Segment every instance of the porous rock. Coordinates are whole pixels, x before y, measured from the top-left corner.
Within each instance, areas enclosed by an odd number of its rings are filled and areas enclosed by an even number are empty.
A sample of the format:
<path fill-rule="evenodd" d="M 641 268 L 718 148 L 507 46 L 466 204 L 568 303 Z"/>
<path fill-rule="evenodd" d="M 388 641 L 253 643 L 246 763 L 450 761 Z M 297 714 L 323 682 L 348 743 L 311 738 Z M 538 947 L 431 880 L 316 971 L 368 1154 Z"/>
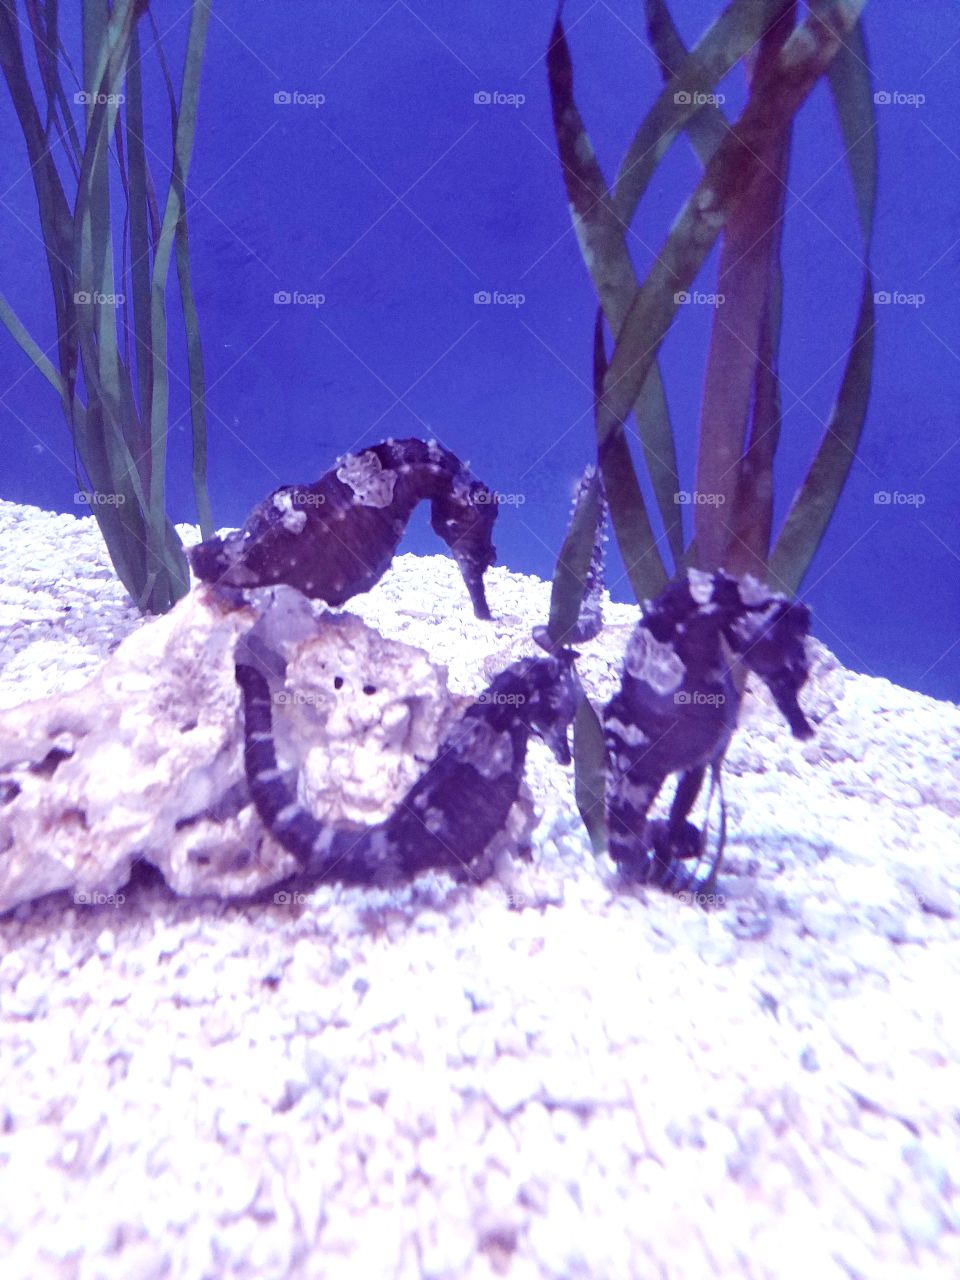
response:
<path fill-rule="evenodd" d="M 53 891 L 71 890 L 79 902 L 92 902 L 123 887 L 137 858 L 154 864 L 178 894 L 244 895 L 254 893 L 296 870 L 293 858 L 266 835 L 249 800 L 244 774 L 240 698 L 234 675 L 234 650 L 259 615 L 251 607 L 231 608 L 203 587 L 124 640 L 91 682 L 78 690 L 0 711 L 0 912 Z M 298 593 L 278 587 L 259 627 L 287 663 L 286 680 L 274 694 L 280 764 L 304 761 L 302 797 L 312 810 L 335 821 L 369 823 L 382 820 L 425 767 L 465 700 L 448 693 L 445 668 L 433 664 L 422 650 L 384 638 L 353 615 L 317 616 Z"/>

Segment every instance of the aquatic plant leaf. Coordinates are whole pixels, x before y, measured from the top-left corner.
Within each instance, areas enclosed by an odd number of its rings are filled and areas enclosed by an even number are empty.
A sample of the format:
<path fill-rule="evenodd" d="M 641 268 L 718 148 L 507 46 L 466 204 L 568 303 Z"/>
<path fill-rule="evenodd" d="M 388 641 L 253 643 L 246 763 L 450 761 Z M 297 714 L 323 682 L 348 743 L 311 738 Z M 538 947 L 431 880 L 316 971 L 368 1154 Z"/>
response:
<path fill-rule="evenodd" d="M 173 171 L 155 251 L 151 281 L 151 331 L 155 359 L 150 416 L 150 434 L 153 463 L 150 491 L 150 507 L 153 523 L 164 520 L 167 429 L 169 406 L 169 390 L 166 364 L 167 336 L 165 289 L 172 248 L 177 225 L 184 213 L 184 189 L 193 149 L 202 54 L 210 16 L 210 0 L 196 0 L 193 9 L 181 84 L 182 110 L 177 123 L 173 151 Z M 191 383 L 191 401 L 193 405 L 194 388 Z"/>
<path fill-rule="evenodd" d="M 606 184 L 574 99 L 572 61 L 558 10 L 546 58 L 555 135 L 574 228 L 611 333 L 618 336 L 638 284 L 624 238 L 629 225 L 614 213 Z M 654 362 L 641 389 L 635 407 L 637 427 L 652 488 L 675 567 L 683 554 L 682 527 L 675 497 L 678 487 L 676 451 L 665 391 L 659 369 Z M 612 522 L 626 564 L 651 565 L 660 559 L 654 540 L 641 546 L 634 541 L 639 532 L 622 502 L 620 486 L 613 486 L 608 493 Z M 609 482 L 613 466 L 633 475 L 623 483 L 624 498 L 632 504 L 644 503 L 626 437 L 609 447 L 605 476 Z"/>
<path fill-rule="evenodd" d="M 668 82 L 677 74 L 688 52 L 681 39 L 665 0 L 644 0 L 647 35 L 658 61 L 663 79 Z M 685 120 L 683 128 L 701 164 L 705 164 L 725 136 L 729 127 L 720 106 L 707 101 Z"/>
<path fill-rule="evenodd" d="M 0 319 L 18 344 L 35 366 L 61 396 L 65 394 L 64 383 L 58 372 L 27 330 L 3 294 L 0 294 Z"/>
<path fill-rule="evenodd" d="M 142 95 L 138 65 L 130 67 L 129 54 L 136 41 L 136 24 L 148 7 L 140 0 L 84 0 L 81 12 L 83 51 L 81 76 L 76 76 L 60 40 L 58 3 L 24 0 L 28 19 L 21 25 L 15 0 L 0 0 L 0 68 L 8 85 L 29 158 L 54 301 L 57 332 L 57 368 L 32 340 L 6 301 L 0 302 L 0 319 L 41 373 L 58 391 L 73 440 L 78 488 L 91 496 L 91 506 L 120 579 L 141 608 L 164 609 L 189 588 L 189 574 L 176 531 L 164 513 L 150 508 L 152 461 L 144 432 L 144 367 L 150 368 L 151 339 L 143 324 L 142 264 L 148 264 L 153 238 L 140 211 L 154 200 L 143 145 Z M 117 330 L 129 331 L 111 297 L 116 297 L 108 148 L 114 137 L 129 217 L 122 222 L 123 242 L 119 271 L 123 279 L 129 234 L 138 364 L 139 406 L 132 382 L 129 350 L 120 351 Z M 86 95 L 84 141 L 81 145 L 63 83 L 64 66 Z M 23 56 L 21 29 L 31 32 L 45 101 L 45 111 L 38 104 Z M 68 201 L 52 150 L 58 138 L 77 181 L 76 200 Z M 118 107 L 124 93 L 135 101 L 124 132 Z M 93 501 L 93 495 L 111 495 L 109 501 Z"/>
<path fill-rule="evenodd" d="M 648 276 L 634 300 L 610 362 L 599 412 L 602 432 L 613 432 L 624 422 L 673 319 L 678 303 L 675 295 L 690 287 L 733 209 L 756 178 L 767 142 L 781 132 L 831 61 L 867 0 L 851 0 L 812 15 L 794 31 L 784 47 L 774 75 L 755 78 L 744 112 L 709 161 L 703 177 L 681 211 Z"/>
<path fill-rule="evenodd" d="M 207 455 L 207 437 L 205 403 L 205 381 L 201 338 L 190 264 L 186 193 L 183 174 L 175 161 L 171 180 L 179 186 L 180 215 L 177 220 L 175 234 L 175 254 L 186 342 L 192 436 L 192 480 L 201 536 L 204 540 L 213 536 L 214 530 L 206 479 Z M 191 27 L 186 60 L 194 62 L 196 74 L 185 78 L 179 109 L 167 61 L 163 52 L 155 22 L 151 14 L 151 21 L 156 37 L 156 48 L 168 96 L 172 134 L 175 141 L 182 129 L 191 142 L 195 134 L 199 92 L 199 72 L 202 59 L 206 26 Z"/>
<path fill-rule="evenodd" d="M 666 582 L 667 576 L 649 520 L 637 478 L 630 459 L 625 433 L 605 425 L 601 415 L 603 389 L 607 370 L 602 311 L 598 309 L 595 324 L 593 373 L 595 426 L 600 473 L 627 574 L 637 600 L 641 601 L 658 593 Z"/>
<path fill-rule="evenodd" d="M 711 95 L 720 81 L 754 46 L 771 20 L 773 8 L 770 0 L 733 0 L 681 61 L 640 125 L 621 164 L 613 189 L 613 207 L 616 215 L 626 224 L 630 223 L 656 169 L 690 119 L 700 111 L 702 98 Z"/>
<path fill-rule="evenodd" d="M 693 516 L 698 548 L 697 567 L 707 570 L 722 568 L 734 573 L 753 572 L 763 579 L 768 555 L 773 500 L 772 467 L 777 437 L 779 393 L 769 299 L 780 290 L 780 248 L 792 119 L 780 132 L 766 138 L 757 177 L 731 212 L 724 228 L 716 292 L 723 302 L 715 306 L 701 408 Z M 778 59 L 796 21 L 796 0 L 777 0 L 768 8 L 768 21 L 749 60 L 751 81 L 771 81 L 776 76 Z"/>
<path fill-rule="evenodd" d="M 599 615 L 599 596 L 602 590 L 602 534 L 605 512 L 601 481 L 596 466 L 588 466 L 577 485 L 569 527 L 555 566 L 551 595 L 550 615 L 547 629 L 552 651 L 593 637 L 599 629 L 599 625 L 589 636 L 590 626 L 583 626 L 584 614 Z M 593 602 L 584 607 L 589 597 Z"/>
<path fill-rule="evenodd" d="M 870 265 L 877 176 L 875 116 L 868 56 L 861 23 L 857 22 L 830 67 L 828 78 L 843 136 L 855 197 L 863 244 L 864 276 L 854 335 L 837 396 L 818 452 L 794 499 L 770 558 L 771 577 L 789 591 L 798 590 L 827 528 L 852 465 L 863 427 L 871 389 L 874 349 L 874 281 Z"/>
<path fill-rule="evenodd" d="M 148 489 L 150 481 L 149 437 L 144 426 L 151 401 L 153 372 L 150 305 L 150 264 L 152 244 L 149 228 L 148 195 L 148 172 L 146 158 L 140 44 L 136 27 L 132 35 L 126 86 L 126 142 L 130 273 L 132 305 L 132 327 L 135 343 L 134 357 L 137 371 L 139 439 L 139 455 Z"/>
<path fill-rule="evenodd" d="M 594 854 L 598 856 L 608 851 L 608 837 L 605 804 L 605 796 L 608 762 L 601 723 L 598 714 L 585 695 L 579 703 L 574 721 L 573 736 L 574 786 L 576 804 L 591 842 Z"/>

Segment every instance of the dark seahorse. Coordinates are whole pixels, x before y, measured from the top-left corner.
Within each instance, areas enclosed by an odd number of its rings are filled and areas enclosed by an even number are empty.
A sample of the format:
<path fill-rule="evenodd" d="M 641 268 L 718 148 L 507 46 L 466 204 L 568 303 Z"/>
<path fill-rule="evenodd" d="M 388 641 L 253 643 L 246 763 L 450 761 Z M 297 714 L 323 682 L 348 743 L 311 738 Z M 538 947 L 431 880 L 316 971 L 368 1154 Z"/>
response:
<path fill-rule="evenodd" d="M 237 660 L 235 676 L 242 692 L 245 724 L 244 761 L 249 790 L 264 827 L 299 861 L 299 874 L 273 889 L 288 890 L 326 881 L 365 885 L 397 884 L 429 868 L 447 870 L 457 877 L 483 878 L 492 871 L 491 847 L 506 826 L 508 814 L 519 793 L 530 735 L 542 737 L 562 765 L 570 764 L 568 733 L 580 695 L 571 649 L 544 657 L 524 658 L 502 671 L 464 714 L 442 743 L 436 757 L 384 822 L 358 832 L 342 830 L 315 817 L 300 804 L 278 768 L 272 725 L 272 704 L 269 683 L 256 661 Z"/>
<path fill-rule="evenodd" d="M 584 695 L 575 668 L 576 650 L 551 638 L 546 627 L 537 627 L 533 636 L 547 656 L 524 657 L 498 674 L 454 726 L 431 763 L 384 822 L 358 832 L 343 830 L 312 815 L 296 800 L 296 783 L 288 784 L 277 764 L 268 674 L 282 676 L 283 659 L 253 631 L 239 643 L 235 669 L 244 707 L 244 759 L 248 788 L 264 827 L 298 860 L 299 872 L 271 891 L 284 891 L 326 881 L 366 885 L 393 884 L 410 879 L 428 868 L 446 870 L 458 878 L 483 879 L 493 870 L 494 854 L 523 781 L 528 742 L 533 735 L 542 739 L 564 767 L 571 763 L 568 732 Z M 576 621 L 565 640 L 580 642 L 594 637 L 601 628 L 602 558 L 602 517 L 601 513 Z M 585 499 L 592 468 L 588 468 L 574 499 L 574 514 Z"/>
<path fill-rule="evenodd" d="M 713 888 L 720 855 L 705 880 L 685 870 L 681 860 L 701 854 L 701 834 L 687 819 L 709 766 L 715 784 L 722 760 L 737 723 L 741 694 L 733 672 L 738 661 L 763 679 L 796 738 L 808 738 L 813 732 L 796 699 L 809 673 L 805 644 L 810 622 L 809 609 L 770 591 L 749 575 L 742 578 L 690 569 L 647 606 L 627 645 L 621 688 L 606 706 L 603 717 L 608 763 L 606 802 L 610 853 L 627 879 L 676 891 Z M 667 821 L 648 821 L 649 808 L 669 775 L 681 774 Z"/>
<path fill-rule="evenodd" d="M 338 606 L 374 585 L 389 567 L 414 507 L 422 500 L 430 500 L 432 529 L 446 542 L 458 564 L 477 617 L 490 619 L 482 575 L 495 559 L 492 531 L 497 513 L 497 495 L 475 477 L 454 454 L 432 441 L 390 439 L 343 458 L 315 484 L 282 486 L 258 505 L 239 530 L 202 542 L 188 552 L 196 577 L 223 587 L 244 589 L 284 583 L 297 588 L 306 596 Z"/>

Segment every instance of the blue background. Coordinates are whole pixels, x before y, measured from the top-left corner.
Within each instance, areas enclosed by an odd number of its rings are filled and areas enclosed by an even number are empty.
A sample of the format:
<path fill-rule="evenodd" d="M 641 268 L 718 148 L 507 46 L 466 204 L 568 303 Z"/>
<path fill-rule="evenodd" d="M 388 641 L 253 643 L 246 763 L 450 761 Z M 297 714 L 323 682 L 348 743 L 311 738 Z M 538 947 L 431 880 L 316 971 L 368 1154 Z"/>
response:
<path fill-rule="evenodd" d="M 216 523 L 233 526 L 276 484 L 315 479 L 343 451 L 390 436 L 435 434 L 491 485 L 524 501 L 502 508 L 496 535 L 500 564 L 549 578 L 565 525 L 573 482 L 592 452 L 590 361 L 595 298 L 571 226 L 554 146 L 543 57 L 553 17 L 552 1 L 353 0 L 231 4 L 215 1 L 205 58 L 196 151 L 189 179 L 192 249 L 208 379 L 211 495 Z M 847 665 L 944 698 L 960 697 L 960 540 L 958 536 L 960 360 L 957 296 L 960 14 L 945 0 L 908 7 L 870 0 L 865 23 L 877 90 L 925 96 L 922 104 L 877 106 L 880 182 L 874 261 L 877 290 L 924 294 L 924 304 L 879 306 L 875 379 L 866 429 L 840 507 L 800 593 L 815 611 L 815 632 Z M 859 241 L 845 164 L 828 94 L 821 85 L 803 108 L 794 135 L 784 244 L 785 318 L 781 367 L 785 411 L 776 485 L 781 517 L 823 432 L 851 338 L 861 277 Z M 570 0 L 566 11 L 579 105 L 609 181 L 661 81 L 633 0 Z M 0 329 L 0 417 L 4 464 L 0 497 L 75 512 L 70 442 L 58 401 L 6 332 Z M 0 220 L 5 244 L 0 287 L 44 348 L 53 344 L 52 308 L 25 151 L 5 87 L 0 98 Z M 661 355 L 686 488 L 692 488 L 698 409 L 712 310 L 683 308 Z M 641 279 L 700 171 L 683 138 L 660 167 L 635 221 L 630 247 Z M 177 520 L 193 520 L 185 396 L 174 380 L 169 504 Z M 152 58 L 146 59 L 157 184 L 165 191 L 169 147 L 165 104 Z M 155 0 L 153 8 L 169 58 L 179 68 L 189 23 L 187 0 Z M 678 0 L 671 6 L 688 45 L 721 10 L 721 4 Z M 441 551 L 421 511 L 403 549 Z M 744 100 L 739 68 L 722 87 L 730 117 Z M 475 305 L 475 292 L 524 294 L 523 305 Z M 877 505 L 877 490 L 922 495 L 922 505 Z M 525 95 L 520 106 L 474 103 L 481 91 Z M 274 303 L 277 292 L 325 295 L 322 306 Z M 608 578 L 615 599 L 631 598 L 615 553 Z M 323 105 L 274 102 L 277 94 L 324 95 Z M 178 325 L 172 325 L 171 364 L 183 376 Z M 715 254 L 697 286 L 715 288 Z"/>

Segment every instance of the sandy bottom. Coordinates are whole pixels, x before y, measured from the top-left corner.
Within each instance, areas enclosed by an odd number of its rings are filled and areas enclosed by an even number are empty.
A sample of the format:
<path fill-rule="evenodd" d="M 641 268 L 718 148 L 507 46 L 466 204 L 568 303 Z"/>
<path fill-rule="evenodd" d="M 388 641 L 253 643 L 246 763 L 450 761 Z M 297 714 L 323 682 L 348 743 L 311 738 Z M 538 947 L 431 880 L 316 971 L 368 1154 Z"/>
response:
<path fill-rule="evenodd" d="M 597 1277 L 861 1280 L 960 1276 L 960 933 L 955 888 L 960 870 L 957 708 L 846 673 L 823 703 L 817 740 L 801 745 L 760 719 L 748 721 L 729 755 L 730 835 L 720 907 L 707 913 L 660 894 L 619 890 L 592 857 L 570 802 L 570 778 L 535 751 L 530 778 L 545 814 L 533 863 L 477 889 L 428 875 L 398 893 L 323 888 L 301 901 L 255 908 L 177 899 L 146 869 L 113 901 L 80 907 L 66 894 L 20 908 L 0 921 L 0 1271 L 5 1279 L 201 1277 Z M 81 685 L 121 638 L 142 624 L 106 566 L 93 523 L 0 503 L 0 706 Z M 388 577 L 352 610 L 450 665 L 452 686 L 475 693 L 485 683 L 484 654 L 459 631 L 463 588 L 449 560 L 400 557 Z M 495 570 L 489 591 L 494 612 L 544 622 L 548 586 Z M 621 634 L 636 612 L 620 607 L 607 615 Z M 612 673 L 612 657 L 593 658 L 598 683 Z"/>

